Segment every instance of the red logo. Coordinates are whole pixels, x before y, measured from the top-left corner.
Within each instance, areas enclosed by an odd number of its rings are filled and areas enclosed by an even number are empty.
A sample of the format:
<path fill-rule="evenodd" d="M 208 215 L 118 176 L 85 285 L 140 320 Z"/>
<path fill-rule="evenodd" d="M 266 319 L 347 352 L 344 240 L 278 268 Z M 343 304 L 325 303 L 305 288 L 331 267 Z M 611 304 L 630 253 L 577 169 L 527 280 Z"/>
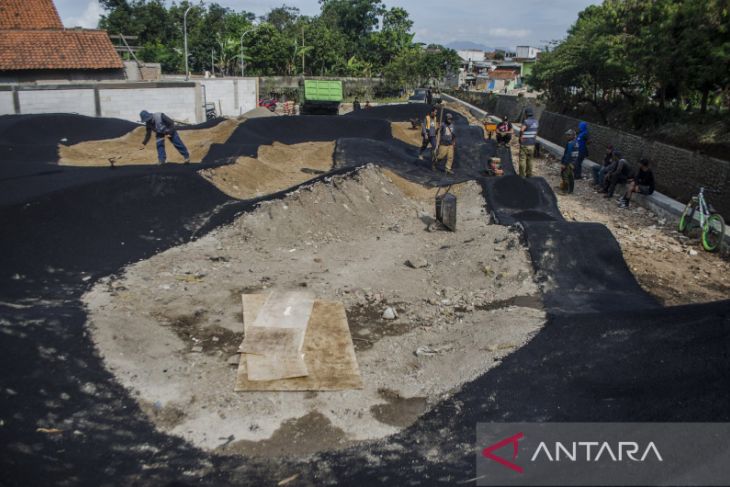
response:
<path fill-rule="evenodd" d="M 486 448 L 482 451 L 482 455 L 518 473 L 523 473 L 525 469 L 514 463 L 518 455 L 518 441 L 524 437 L 524 433 L 519 433 L 511 437 L 502 440 Z M 494 454 L 493 452 L 502 448 L 510 444 L 513 444 L 513 449 L 512 462 Z"/>

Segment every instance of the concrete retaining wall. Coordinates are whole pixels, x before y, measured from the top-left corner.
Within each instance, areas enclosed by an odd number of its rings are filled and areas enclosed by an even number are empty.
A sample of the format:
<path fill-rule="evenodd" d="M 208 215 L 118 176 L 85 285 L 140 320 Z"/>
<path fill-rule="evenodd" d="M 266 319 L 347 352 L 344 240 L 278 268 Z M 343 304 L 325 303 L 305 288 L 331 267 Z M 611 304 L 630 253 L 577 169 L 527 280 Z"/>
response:
<path fill-rule="evenodd" d="M 726 217 L 730 218 L 730 162 L 710 157 L 677 147 L 654 141 L 596 124 L 589 124 L 591 139 L 589 157 L 595 161 L 600 161 L 609 143 L 622 152 L 624 156 L 635 168 L 641 158 L 647 158 L 651 161 L 655 174 L 658 190 L 684 203 L 702 186 L 720 189 L 723 194 L 707 196 L 716 209 Z M 578 119 L 545 111 L 541 116 L 539 134 L 543 138 L 557 144 L 562 145 L 565 132 L 569 129 L 577 129 Z"/>

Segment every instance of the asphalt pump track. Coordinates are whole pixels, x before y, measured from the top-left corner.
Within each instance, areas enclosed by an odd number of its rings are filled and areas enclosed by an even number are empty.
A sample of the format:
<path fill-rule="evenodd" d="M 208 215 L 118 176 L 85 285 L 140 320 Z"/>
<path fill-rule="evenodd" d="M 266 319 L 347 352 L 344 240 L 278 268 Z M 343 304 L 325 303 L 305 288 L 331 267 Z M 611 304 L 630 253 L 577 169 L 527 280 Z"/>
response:
<path fill-rule="evenodd" d="M 417 160 L 417 149 L 392 138 L 386 123 L 423 116 L 425 106 L 407 105 L 377 108 L 342 117 L 281 117 L 247 121 L 201 165 L 167 167 L 81 168 L 56 165 L 57 144 L 120 136 L 135 127 L 127 122 L 64 115 L 0 116 L 0 223 L 5 232 L 0 244 L 0 366 L 3 372 L 0 381 L 0 486 L 50 485 L 271 485 L 296 475 L 291 485 L 453 484 L 475 478 L 475 425 L 480 422 L 719 422 L 730 420 L 730 301 L 666 308 L 642 290 L 625 264 L 617 242 L 603 225 L 566 222 L 559 213 L 553 192 L 541 178 L 517 179 L 507 151 L 498 149 L 460 115 L 454 114 L 460 139 L 453 178 L 432 174 L 429 163 Z M 194 239 L 254 208 L 259 202 L 283 197 L 292 188 L 254 200 L 240 201 L 226 196 L 196 174 L 201 167 L 215 167 L 271 141 L 336 140 L 335 169 L 312 180 L 323 180 L 368 163 L 383 164 L 409 180 L 438 187 L 476 178 L 482 184 L 488 210 L 496 223 L 517 226 L 526 240 L 543 293 L 548 322 L 533 340 L 420 418 L 414 425 L 386 439 L 304 459 L 282 458 L 271 460 L 217 455 L 197 449 L 181 439 L 158 432 L 126 391 L 103 366 L 89 335 L 81 297 L 99 278 L 120 272 L 125 265 Z M 495 179 L 482 176 L 488 157 L 499 155 L 509 175 Z M 50 423 L 66 426 L 59 432 L 38 431 L 39 426 Z"/>

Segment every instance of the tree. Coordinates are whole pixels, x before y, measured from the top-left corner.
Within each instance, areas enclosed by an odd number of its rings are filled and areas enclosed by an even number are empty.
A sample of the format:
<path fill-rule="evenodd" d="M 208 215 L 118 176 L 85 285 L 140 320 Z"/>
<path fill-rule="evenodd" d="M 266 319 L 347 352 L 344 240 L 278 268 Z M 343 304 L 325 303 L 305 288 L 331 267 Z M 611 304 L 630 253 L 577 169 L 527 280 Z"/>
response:
<path fill-rule="evenodd" d="M 281 7 L 275 8 L 261 18 L 264 21 L 272 25 L 281 32 L 284 32 L 292 29 L 295 25 L 300 16 L 300 10 L 296 7 L 291 7 L 283 4 Z"/>

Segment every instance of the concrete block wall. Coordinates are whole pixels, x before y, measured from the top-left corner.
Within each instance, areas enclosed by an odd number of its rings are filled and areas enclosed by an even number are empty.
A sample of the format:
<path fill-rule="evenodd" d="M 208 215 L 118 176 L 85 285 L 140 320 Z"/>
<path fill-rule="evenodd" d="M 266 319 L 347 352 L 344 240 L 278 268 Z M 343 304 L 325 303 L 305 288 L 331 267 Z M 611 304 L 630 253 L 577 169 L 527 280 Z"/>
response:
<path fill-rule="evenodd" d="M 159 82 L 133 81 L 86 83 L 0 85 L 0 115 L 20 113 L 75 113 L 92 116 L 109 117 L 138 121 L 140 110 L 163 111 L 177 121 L 194 124 L 204 121 L 202 89 L 201 83 L 205 83 L 209 92 L 215 101 L 221 100 L 224 115 L 235 116 L 256 108 L 258 101 L 258 78 L 236 78 L 199 81 L 174 80 Z"/>
<path fill-rule="evenodd" d="M 17 94 L 22 113 L 30 114 L 45 113 L 74 113 L 89 116 L 95 116 L 96 112 L 95 105 L 95 96 L 93 87 L 81 89 L 73 89 L 55 90 L 39 89 L 19 90 Z"/>
<path fill-rule="evenodd" d="M 12 89 L 7 89 L 5 90 L 0 90 L 0 115 L 7 114 L 15 114 L 14 99 L 14 94 Z"/>
<path fill-rule="evenodd" d="M 200 81 L 201 85 L 205 87 L 204 94 L 206 103 L 214 103 L 216 107 L 216 111 L 219 115 L 235 117 L 254 109 L 258 106 L 258 101 L 257 78 L 235 78 L 233 79 L 208 79 Z"/>
<path fill-rule="evenodd" d="M 138 121 L 140 111 L 144 109 L 150 112 L 163 112 L 175 120 L 188 123 L 198 123 L 198 118 L 195 87 L 194 83 L 180 83 L 160 84 L 154 83 L 151 87 L 136 86 L 132 84 L 98 86 L 100 109 L 100 116 Z"/>
<path fill-rule="evenodd" d="M 655 174 L 658 190 L 684 203 L 703 186 L 722 190 L 722 194 L 717 195 L 711 194 L 707 196 L 715 208 L 724 215 L 726 219 L 730 219 L 730 162 L 651 140 L 596 124 L 589 124 L 589 130 L 591 135 L 590 158 L 595 161 L 600 161 L 609 144 L 620 150 L 625 158 L 636 168 L 641 157 L 651 160 Z M 539 136 L 556 144 L 563 145 L 565 132 L 569 129 L 576 129 L 581 120 L 545 111 L 540 118 Z"/>

